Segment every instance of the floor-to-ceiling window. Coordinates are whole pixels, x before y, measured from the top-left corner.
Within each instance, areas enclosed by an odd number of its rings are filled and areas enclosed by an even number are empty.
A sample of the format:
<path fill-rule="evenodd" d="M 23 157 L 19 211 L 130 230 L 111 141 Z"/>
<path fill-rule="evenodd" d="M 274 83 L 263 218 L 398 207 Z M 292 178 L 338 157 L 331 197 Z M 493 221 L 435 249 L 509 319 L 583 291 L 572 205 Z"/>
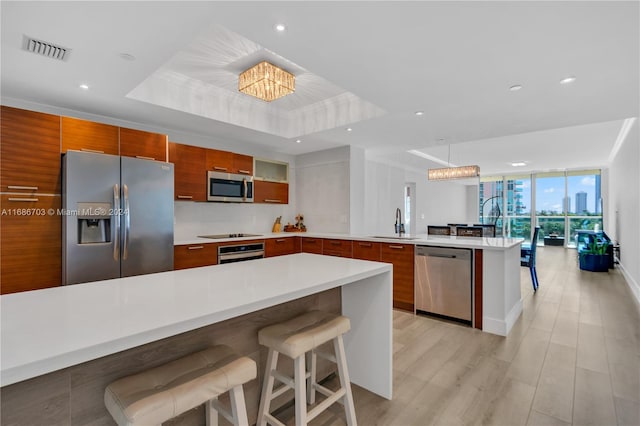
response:
<path fill-rule="evenodd" d="M 557 242 L 557 245 L 564 245 L 565 231 L 565 213 L 570 209 L 571 201 L 570 197 L 566 197 L 565 184 L 565 172 L 556 172 L 554 173 L 541 173 L 535 175 L 536 188 L 535 195 L 535 200 L 537 225 L 541 227 L 539 234 L 537 243 L 543 243 L 545 238 L 549 241 Z"/>
<path fill-rule="evenodd" d="M 505 178 L 506 182 L 506 202 L 505 225 L 506 226 L 505 235 L 509 237 L 522 238 L 526 241 L 530 241 L 531 229 L 531 179 L 530 175 L 521 175 L 519 176 L 508 176 Z"/>
<path fill-rule="evenodd" d="M 479 186 L 479 216 L 481 224 L 491 224 L 496 226 L 496 236 L 503 236 L 504 211 L 503 194 L 503 176 L 485 177 L 481 178 Z"/>
<path fill-rule="evenodd" d="M 588 171 L 567 172 L 567 195 L 574 198 L 573 208 L 568 210 L 568 237 L 567 246 L 572 247 L 576 247 L 576 230 L 602 230 L 602 204 L 600 178 L 600 170 L 590 170 Z"/>
<path fill-rule="evenodd" d="M 494 176 L 481 178 L 479 194 L 479 216 L 483 224 L 491 223 L 496 225 L 496 235 L 502 235 L 529 240 L 532 233 L 532 223 L 541 228 L 536 244 L 555 245 L 575 247 L 577 230 L 602 230 L 602 207 L 600 177 L 600 170 L 583 170 L 581 171 L 535 173 L 527 175 Z"/>

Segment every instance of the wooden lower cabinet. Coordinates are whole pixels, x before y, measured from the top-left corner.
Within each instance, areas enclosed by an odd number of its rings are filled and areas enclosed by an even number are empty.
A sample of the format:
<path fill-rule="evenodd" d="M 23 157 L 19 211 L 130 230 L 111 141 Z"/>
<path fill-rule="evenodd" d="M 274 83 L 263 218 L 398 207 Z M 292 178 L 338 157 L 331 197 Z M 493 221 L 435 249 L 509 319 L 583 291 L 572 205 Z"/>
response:
<path fill-rule="evenodd" d="M 218 261 L 217 258 L 217 250 L 218 244 L 214 243 L 205 243 L 201 244 L 178 245 L 174 246 L 174 270 L 184 269 L 205 266 L 216 265 Z"/>
<path fill-rule="evenodd" d="M 380 243 L 376 242 L 360 241 L 353 241 L 353 258 L 362 260 L 379 261 L 381 260 L 381 256 Z"/>
<path fill-rule="evenodd" d="M 323 254 L 323 239 L 319 238 L 301 237 L 301 252 L 306 253 Z"/>
<path fill-rule="evenodd" d="M 1 195 L 0 209 L 2 214 L 0 218 L 0 264 L 1 268 L 0 277 L 0 288 L 2 294 L 53 287 L 61 285 L 62 257 L 62 222 L 58 212 L 61 207 L 61 197 L 57 195 L 7 195 Z"/>
<path fill-rule="evenodd" d="M 283 238 L 270 238 L 265 241 L 265 257 L 271 257 L 292 254 L 300 252 L 300 237 L 287 237 Z"/>
<path fill-rule="evenodd" d="M 353 258 L 352 244 L 352 240 L 330 239 L 323 239 L 323 249 L 322 254 L 327 255 L 342 257 Z"/>
<path fill-rule="evenodd" d="M 381 261 L 393 264 L 393 307 L 413 312 L 415 300 L 414 285 L 414 245 L 410 244 L 390 243 L 381 243 Z"/>
<path fill-rule="evenodd" d="M 288 204 L 289 190 L 289 185 L 286 183 L 280 183 L 255 180 L 254 183 L 254 203 L 260 203 L 283 204 Z"/>

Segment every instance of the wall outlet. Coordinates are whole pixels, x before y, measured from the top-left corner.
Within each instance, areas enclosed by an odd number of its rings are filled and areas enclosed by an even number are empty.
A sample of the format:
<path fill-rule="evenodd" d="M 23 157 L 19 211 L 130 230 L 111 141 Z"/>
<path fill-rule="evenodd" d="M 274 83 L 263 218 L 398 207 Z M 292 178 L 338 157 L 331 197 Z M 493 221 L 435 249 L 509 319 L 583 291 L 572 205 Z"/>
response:
<path fill-rule="evenodd" d="M 340 223 L 345 224 L 347 223 L 348 219 L 347 220 L 347 215 L 340 215 L 340 219 L 339 217 Z"/>
<path fill-rule="evenodd" d="M 425 215 L 423 212 L 421 215 L 421 219 L 425 219 Z"/>

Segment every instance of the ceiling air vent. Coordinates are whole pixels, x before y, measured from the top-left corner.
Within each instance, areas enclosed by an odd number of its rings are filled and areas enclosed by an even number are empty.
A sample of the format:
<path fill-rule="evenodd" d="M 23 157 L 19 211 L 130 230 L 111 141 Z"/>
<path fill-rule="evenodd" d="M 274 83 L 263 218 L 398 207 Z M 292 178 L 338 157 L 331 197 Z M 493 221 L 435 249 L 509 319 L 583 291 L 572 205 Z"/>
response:
<path fill-rule="evenodd" d="M 31 52 L 54 59 L 61 60 L 67 60 L 71 51 L 70 49 L 47 42 L 31 38 L 32 37 L 24 36 L 24 49 Z"/>

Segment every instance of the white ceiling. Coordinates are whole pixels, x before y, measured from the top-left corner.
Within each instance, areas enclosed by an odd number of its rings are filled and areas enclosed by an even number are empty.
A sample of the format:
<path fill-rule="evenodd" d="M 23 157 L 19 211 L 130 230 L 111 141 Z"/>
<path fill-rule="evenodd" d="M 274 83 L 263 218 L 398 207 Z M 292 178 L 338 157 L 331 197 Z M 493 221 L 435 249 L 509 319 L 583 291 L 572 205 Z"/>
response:
<path fill-rule="evenodd" d="M 514 171 L 508 161 L 526 161 L 533 170 L 604 166 L 624 119 L 639 116 L 640 35 L 639 2 L 481 2 L 142 2 L 1 2 L 1 97 L 30 101 L 172 129 L 263 145 L 276 151 L 297 154 L 349 144 L 360 146 L 377 155 L 421 169 L 434 163 L 406 152 L 414 148 L 444 160 L 450 144 L 453 164 L 479 163 L 483 174 Z M 126 96 L 157 72 L 176 71 L 185 53 L 197 46 L 221 45 L 203 43 L 202 37 L 211 36 L 211 28 L 220 28 L 238 35 L 248 44 L 290 62 L 328 84 L 327 97 L 345 91 L 376 110 L 366 120 L 340 112 L 324 129 L 308 133 L 306 126 L 280 137 L 265 129 L 242 127 L 256 119 L 256 109 L 280 108 L 276 102 L 232 113 L 237 121 L 207 118 L 209 108 L 167 108 L 165 102 L 148 103 Z M 24 35 L 55 43 L 72 49 L 69 59 L 62 63 L 21 50 Z M 210 85 L 204 60 L 192 65 L 190 78 Z M 148 91 L 166 99 L 169 91 L 160 85 Z M 573 84 L 559 85 L 559 81 L 570 74 L 578 78 Z M 220 52 L 210 48 L 210 62 L 219 61 Z M 288 26 L 284 34 L 274 31 L 276 22 Z M 120 53 L 135 55 L 136 61 L 122 60 Z M 520 83 L 524 89 L 513 93 L 507 88 Z M 296 145 L 294 133 L 304 134 L 302 143 Z M 82 82 L 92 86 L 87 92 L 77 88 Z M 217 108 L 226 105 L 224 99 L 216 97 Z M 184 96 L 180 86 L 172 92 Z M 296 106 L 296 97 L 286 101 Z"/>

